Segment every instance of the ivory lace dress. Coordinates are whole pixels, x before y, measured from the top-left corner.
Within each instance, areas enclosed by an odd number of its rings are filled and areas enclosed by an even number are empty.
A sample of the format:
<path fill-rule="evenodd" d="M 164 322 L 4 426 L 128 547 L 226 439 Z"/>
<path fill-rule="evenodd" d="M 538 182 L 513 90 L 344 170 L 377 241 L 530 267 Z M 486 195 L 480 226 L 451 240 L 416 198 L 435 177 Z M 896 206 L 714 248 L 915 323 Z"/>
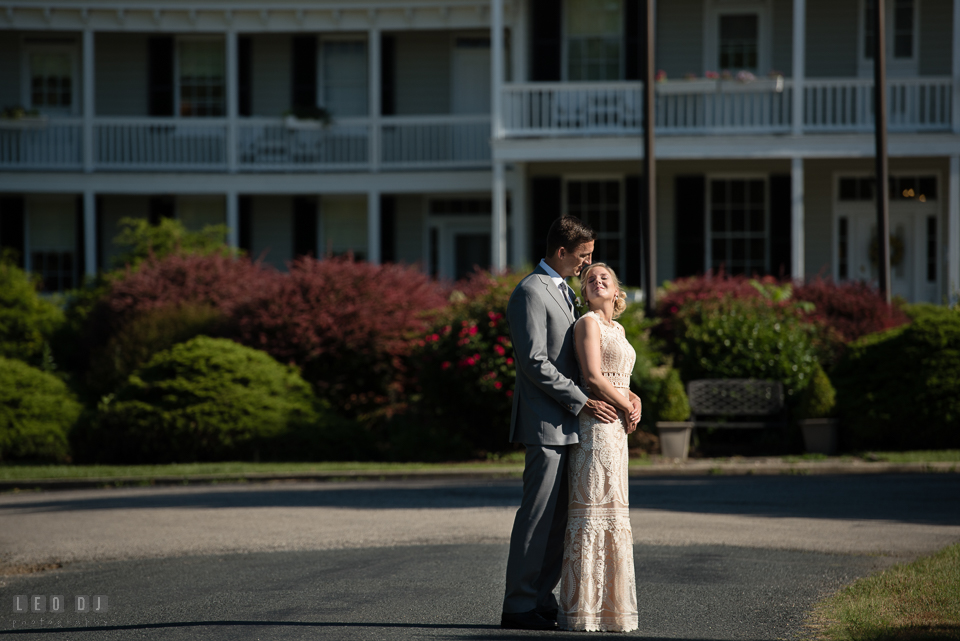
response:
<path fill-rule="evenodd" d="M 602 423 L 584 413 L 580 417 L 580 443 L 571 446 L 568 462 L 569 488 L 569 508 L 562 567 L 558 619 L 559 628 L 568 630 L 625 632 L 638 629 L 638 618 L 632 536 L 628 506 L 628 457 L 627 438 L 622 417 L 613 423 Z M 628 396 L 629 382 L 636 355 L 619 324 L 608 325 L 592 311 L 577 322 L 596 322 L 600 326 L 602 373 L 624 396 Z"/>

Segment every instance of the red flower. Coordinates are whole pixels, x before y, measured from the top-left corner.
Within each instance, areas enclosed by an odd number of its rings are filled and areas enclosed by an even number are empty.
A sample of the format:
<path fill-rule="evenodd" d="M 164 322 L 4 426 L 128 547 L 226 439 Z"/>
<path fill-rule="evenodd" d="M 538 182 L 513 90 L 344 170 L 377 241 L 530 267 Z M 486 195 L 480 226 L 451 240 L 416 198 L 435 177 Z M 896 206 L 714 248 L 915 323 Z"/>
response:
<path fill-rule="evenodd" d="M 502 384 L 500 381 L 496 381 L 494 384 L 495 389 L 500 389 L 502 388 Z M 509 393 L 508 391 L 508 395 L 510 395 Z"/>
<path fill-rule="evenodd" d="M 506 360 L 506 364 L 508 365 L 512 365 L 514 363 L 514 359 L 512 357 L 508 357 Z"/>
<path fill-rule="evenodd" d="M 504 356 L 506 351 L 501 345 L 498 344 L 493 346 L 496 353 L 500 356 Z"/>
<path fill-rule="evenodd" d="M 442 370 L 446 370 L 446 369 L 450 368 L 451 364 L 449 361 L 444 361 L 441 365 Z"/>
<path fill-rule="evenodd" d="M 471 336 L 476 334 L 478 330 L 476 326 L 471 326 L 469 330 L 469 335 L 471 335 Z"/>
<path fill-rule="evenodd" d="M 513 394 L 513 391 L 511 390 L 507 390 L 506 395 L 508 398 L 512 398 Z"/>

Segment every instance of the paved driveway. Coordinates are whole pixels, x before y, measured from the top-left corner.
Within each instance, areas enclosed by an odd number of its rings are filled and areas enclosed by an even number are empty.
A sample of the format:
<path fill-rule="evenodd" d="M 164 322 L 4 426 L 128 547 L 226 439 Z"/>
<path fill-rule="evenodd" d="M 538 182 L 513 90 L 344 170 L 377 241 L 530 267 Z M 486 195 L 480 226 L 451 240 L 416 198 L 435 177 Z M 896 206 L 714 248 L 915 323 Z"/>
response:
<path fill-rule="evenodd" d="M 297 639 L 526 638 L 532 633 L 504 633 L 497 626 L 507 539 L 520 495 L 519 482 L 436 482 L 232 485 L 9 494 L 0 495 L 0 553 L 6 567 L 52 562 L 65 564 L 60 570 L 1 578 L 0 636 L 27 638 Z M 894 476 L 771 477 L 640 479 L 630 482 L 642 636 L 652 638 L 727 639 L 788 639 L 802 630 L 805 612 L 818 598 L 857 577 L 960 540 L 960 474 Z M 12 613 L 13 595 L 63 595 L 72 601 L 64 614 Z M 107 595 L 110 612 L 83 615 L 72 612 L 75 595 Z"/>

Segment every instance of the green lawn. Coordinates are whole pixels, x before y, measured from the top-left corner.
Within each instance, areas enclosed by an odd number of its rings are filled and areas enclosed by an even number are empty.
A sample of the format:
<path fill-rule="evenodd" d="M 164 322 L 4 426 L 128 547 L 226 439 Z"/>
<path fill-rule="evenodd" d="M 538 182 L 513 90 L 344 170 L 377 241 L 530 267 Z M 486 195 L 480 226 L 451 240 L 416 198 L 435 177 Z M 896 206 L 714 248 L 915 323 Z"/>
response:
<path fill-rule="evenodd" d="M 862 579 L 817 606 L 813 614 L 819 623 L 814 639 L 828 641 L 918 641 L 960 639 L 960 544 L 955 544 L 931 556 L 922 558 L 910 564 L 898 565 L 876 575 Z"/>
<path fill-rule="evenodd" d="M 873 452 L 863 455 L 867 460 L 871 460 L 894 463 L 921 462 L 960 462 L 960 450 L 929 450 L 925 451 L 897 452 Z"/>

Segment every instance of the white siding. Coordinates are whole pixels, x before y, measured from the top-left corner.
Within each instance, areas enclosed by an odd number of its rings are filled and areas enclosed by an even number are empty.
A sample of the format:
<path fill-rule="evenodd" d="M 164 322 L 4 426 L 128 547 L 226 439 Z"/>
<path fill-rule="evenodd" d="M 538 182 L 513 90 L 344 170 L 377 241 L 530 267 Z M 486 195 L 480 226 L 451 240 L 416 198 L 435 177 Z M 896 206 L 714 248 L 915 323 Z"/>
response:
<path fill-rule="evenodd" d="M 0 39 L 0 107 L 19 105 L 23 103 L 21 92 L 21 71 L 20 32 L 6 31 Z"/>
<path fill-rule="evenodd" d="M 779 71 L 787 77 L 792 76 L 793 14 L 793 0 L 772 0 L 772 50 L 771 61 L 772 69 Z"/>
<path fill-rule="evenodd" d="M 949 0 L 922 0 L 919 5 L 920 17 L 919 58 L 919 74 L 924 75 L 941 75 L 946 76 L 951 75 L 953 3 Z"/>
<path fill-rule="evenodd" d="M 396 201 L 396 233 L 395 242 L 397 262 L 412 264 L 421 263 L 425 260 L 424 237 L 424 199 L 420 196 L 397 196 Z"/>
<path fill-rule="evenodd" d="M 685 73 L 692 73 L 702 77 L 703 71 L 703 0 L 672 0 L 668 2 L 657 3 L 657 41 L 656 62 L 657 68 L 665 70 L 670 79 L 682 79 Z"/>
<path fill-rule="evenodd" d="M 859 11 L 860 3 L 853 0 L 838 2 L 834 0 L 807 0 L 806 67 L 806 76 L 810 78 L 842 77 L 853 78 L 858 74 Z"/>
<path fill-rule="evenodd" d="M 148 102 L 148 83 L 147 38 L 142 34 L 108 33 L 98 33 L 95 38 L 95 58 L 96 64 L 95 85 L 96 114 L 103 116 L 145 116 L 149 115 Z"/>
<path fill-rule="evenodd" d="M 252 84 L 252 114 L 256 116 L 279 117 L 291 107 L 291 73 L 291 37 L 283 34 L 260 34 L 251 36 L 252 42 Z"/>
<path fill-rule="evenodd" d="M 121 248 L 114 243 L 114 239 L 120 231 L 119 221 L 125 217 L 146 219 L 149 215 L 149 197 L 143 196 L 110 195 L 101 198 L 101 209 L 98 213 L 103 253 L 102 264 L 106 269 L 112 268 L 112 259 L 128 248 Z"/>
<path fill-rule="evenodd" d="M 292 260 L 293 242 L 293 229 L 292 198 L 283 196 L 254 196 L 251 203 L 251 258 L 257 260 L 263 257 L 263 262 L 284 270 L 288 261 Z"/>
<path fill-rule="evenodd" d="M 451 113 L 451 84 L 450 80 L 451 34 L 447 32 L 434 33 L 430 32 L 397 33 L 395 44 L 395 109 L 397 115 L 422 115 Z"/>

